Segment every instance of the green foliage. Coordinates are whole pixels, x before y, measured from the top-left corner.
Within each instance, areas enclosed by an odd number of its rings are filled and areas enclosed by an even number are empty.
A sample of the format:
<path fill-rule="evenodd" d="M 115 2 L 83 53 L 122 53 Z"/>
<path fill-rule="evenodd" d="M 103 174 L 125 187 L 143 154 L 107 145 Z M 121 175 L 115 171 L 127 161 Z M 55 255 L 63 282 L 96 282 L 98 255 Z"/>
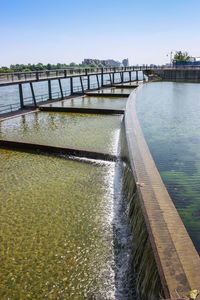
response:
<path fill-rule="evenodd" d="M 188 62 L 190 58 L 189 54 L 187 53 L 189 52 L 176 51 L 176 54 L 174 55 L 173 62 Z"/>
<path fill-rule="evenodd" d="M 70 67 L 75 67 L 76 65 L 76 63 L 72 62 L 71 64 L 70 62 Z"/>
<path fill-rule="evenodd" d="M 13 70 L 7 67 L 3 66 L 1 67 L 0 68 L 0 73 L 9 73 L 13 72 Z"/>
<path fill-rule="evenodd" d="M 95 64 L 86 65 L 84 64 L 77 64 L 74 62 L 72 62 L 68 65 L 64 63 L 51 64 L 49 63 L 45 65 L 39 62 L 40 63 L 34 64 L 22 64 L 10 65 L 10 67 L 6 67 L 4 66 L 0 67 L 0 73 L 22 72 L 40 71 L 47 70 L 63 69 L 71 67 L 72 68 L 82 68 L 93 67 L 97 67 L 97 65 Z M 98 67 L 102 67 L 104 65 L 100 64 L 99 63 Z"/>
<path fill-rule="evenodd" d="M 96 68 L 97 66 L 97 65 L 93 63 L 93 64 L 88 65 L 92 68 Z"/>

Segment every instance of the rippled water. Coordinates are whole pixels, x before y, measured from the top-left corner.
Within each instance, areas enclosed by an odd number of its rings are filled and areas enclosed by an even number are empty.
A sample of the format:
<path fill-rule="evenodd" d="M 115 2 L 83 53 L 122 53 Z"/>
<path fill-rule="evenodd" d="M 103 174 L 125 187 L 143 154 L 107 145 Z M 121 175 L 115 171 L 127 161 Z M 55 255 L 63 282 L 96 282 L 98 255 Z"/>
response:
<path fill-rule="evenodd" d="M 106 152 L 116 154 L 119 134 L 122 117 L 120 116 L 101 115 L 79 114 L 75 114 L 47 112 L 39 112 L 25 115 L 15 118 L 6 120 L 0 123 L 0 138 L 18 141 L 31 142 L 35 143 L 78 148 L 100 152 Z"/>
<path fill-rule="evenodd" d="M 134 285 L 134 275 L 131 271 L 130 257 L 131 253 L 131 234 L 129 230 L 126 211 L 126 201 L 123 189 L 123 165 L 119 162 L 113 163 L 83 159 L 76 159 L 65 156 L 60 157 L 3 150 L 0 150 L 1 187 L 0 192 L 1 205 L 0 224 L 1 253 L 0 284 L 0 299 L 104 299 L 115 300 L 136 299 Z M 0 123 L 0 138 L 21 141 L 61 146 L 81 148 L 101 152 L 117 153 L 122 116 L 36 112 L 4 121 Z M 95 107 L 125 108 L 126 99 L 122 98 L 110 99 L 99 97 L 82 97 L 59 102 L 60 105 Z"/>
<path fill-rule="evenodd" d="M 112 98 L 96 97 L 84 96 L 86 97 L 82 97 L 70 99 L 65 100 L 50 104 L 49 106 L 54 107 L 76 107 L 87 108 L 91 108 L 114 109 L 125 109 L 127 99 L 125 98 Z"/>
<path fill-rule="evenodd" d="M 4 183 L 1 187 L 0 193 L 1 201 L 1 214 L 0 218 L 1 228 L 1 262 L 0 275 L 1 279 L 0 288 L 1 299 L 83 299 L 98 295 L 106 299 L 113 299 L 116 291 L 115 284 L 115 255 L 113 245 L 114 241 L 113 232 L 114 204 L 114 193 L 113 186 L 115 163 L 98 164 L 74 161 L 52 157 L 0 150 L 1 177 Z"/>
<path fill-rule="evenodd" d="M 136 100 L 136 106 L 139 120 L 147 142 L 153 157 L 163 180 L 174 203 L 199 254 L 200 254 L 200 150 L 200 84 L 163 82 L 146 84 L 138 94 Z"/>

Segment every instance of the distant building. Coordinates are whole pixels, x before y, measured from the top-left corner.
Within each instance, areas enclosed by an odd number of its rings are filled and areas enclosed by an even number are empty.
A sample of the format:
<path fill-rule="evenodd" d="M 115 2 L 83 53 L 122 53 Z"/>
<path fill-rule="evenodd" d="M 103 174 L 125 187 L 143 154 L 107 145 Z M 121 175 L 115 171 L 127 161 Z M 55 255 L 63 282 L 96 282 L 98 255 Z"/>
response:
<path fill-rule="evenodd" d="M 129 66 L 129 62 L 128 57 L 127 59 L 123 59 L 122 62 L 122 63 L 124 67 L 128 67 Z"/>
<path fill-rule="evenodd" d="M 112 59 L 102 60 L 97 59 L 93 59 L 87 58 L 89 59 L 84 59 L 82 63 L 82 64 L 86 65 L 90 65 L 93 64 L 98 65 L 100 64 L 104 66 L 105 67 L 111 66 L 115 67 L 119 67 L 123 64 L 118 61 L 116 61 Z M 128 59 L 127 60 L 128 62 Z"/>

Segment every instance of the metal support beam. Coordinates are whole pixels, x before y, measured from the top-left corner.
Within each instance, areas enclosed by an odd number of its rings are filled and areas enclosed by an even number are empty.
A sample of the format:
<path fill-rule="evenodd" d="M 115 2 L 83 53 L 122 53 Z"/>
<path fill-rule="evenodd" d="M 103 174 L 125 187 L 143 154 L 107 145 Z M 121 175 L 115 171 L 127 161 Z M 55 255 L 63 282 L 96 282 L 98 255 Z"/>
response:
<path fill-rule="evenodd" d="M 70 88 L 71 94 L 72 96 L 74 92 L 73 89 L 73 77 L 70 77 Z"/>
<path fill-rule="evenodd" d="M 63 92 L 62 88 L 61 81 L 62 80 L 58 79 L 60 91 L 61 95 L 61 99 L 64 99 Z"/>
<path fill-rule="evenodd" d="M 25 108 L 24 107 L 23 91 L 23 90 L 21 82 L 19 85 L 19 91 L 20 105 L 21 109 Z"/>
<path fill-rule="evenodd" d="M 115 73 L 113 71 L 112 76 L 112 83 L 115 84 L 115 75 L 114 77 Z"/>
<path fill-rule="evenodd" d="M 99 78 L 97 74 L 96 76 L 98 88 L 99 89 L 100 89 Z"/>
<path fill-rule="evenodd" d="M 88 75 L 87 78 L 88 86 L 88 90 L 90 90 L 90 75 Z"/>
<path fill-rule="evenodd" d="M 37 105 L 34 91 L 32 82 L 30 82 L 30 86 L 33 99 L 34 105 L 36 108 L 37 106 Z"/>
<path fill-rule="evenodd" d="M 112 84 L 112 78 L 111 73 L 109 75 L 110 79 L 110 83 L 112 86 L 113 82 Z"/>
<path fill-rule="evenodd" d="M 51 80 L 48 80 L 48 88 L 49 100 L 53 99 L 52 98 L 52 91 L 51 84 Z"/>
<path fill-rule="evenodd" d="M 80 76 L 80 80 L 82 91 L 83 94 L 84 92 L 84 88 L 82 78 L 82 76 Z"/>
<path fill-rule="evenodd" d="M 124 73 L 120 72 L 121 81 L 123 84 L 123 74 Z"/>
<path fill-rule="evenodd" d="M 136 71 L 136 81 L 138 81 L 138 71 Z"/>
<path fill-rule="evenodd" d="M 129 80 L 131 83 L 131 71 L 129 71 Z"/>
<path fill-rule="evenodd" d="M 102 67 L 101 74 L 101 85 L 103 88 L 104 82 L 103 73 L 103 69 Z"/>

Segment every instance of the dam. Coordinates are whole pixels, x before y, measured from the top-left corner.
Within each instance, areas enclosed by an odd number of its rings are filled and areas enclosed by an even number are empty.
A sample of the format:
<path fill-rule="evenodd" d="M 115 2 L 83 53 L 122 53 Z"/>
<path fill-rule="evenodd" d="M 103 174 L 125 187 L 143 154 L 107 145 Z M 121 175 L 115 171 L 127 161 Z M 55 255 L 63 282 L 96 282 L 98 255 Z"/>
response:
<path fill-rule="evenodd" d="M 151 109 L 145 110 L 142 101 L 148 97 L 148 88 L 159 83 L 141 85 L 135 90 L 129 76 L 127 82 L 122 82 L 115 87 L 107 86 L 100 90 L 87 91 L 85 95 L 76 94 L 68 99 L 56 99 L 42 103 L 36 108 L 16 116 L 2 118 L 0 136 L 2 173 L 3 179 L 1 224 L 2 224 L 2 246 L 1 297 L 7 298 L 48 299 L 136 299 L 169 299 L 188 297 L 190 290 L 199 289 L 199 278 L 198 231 L 195 239 L 183 216 L 185 207 L 176 206 L 191 237 L 189 237 L 172 202 L 176 205 L 182 196 L 171 194 L 170 188 L 173 177 L 166 185 L 172 198 L 171 200 L 158 174 L 157 166 L 165 183 L 165 180 L 156 159 L 160 154 L 152 152 L 151 137 L 155 132 L 148 125 L 152 118 L 147 119 Z M 198 229 L 198 204 L 196 195 L 191 206 L 196 223 L 194 228 Z M 137 114 L 156 165 L 148 156 L 148 148 L 143 139 L 143 135 L 137 120 Z M 94 159 L 77 156 L 78 150 L 96 153 Z M 162 134 L 157 130 L 156 143 Z M 69 154 L 67 149 L 74 149 L 74 155 Z M 63 110 L 73 107 L 77 112 Z M 88 113 L 87 109 L 92 109 L 93 113 Z M 43 149 L 44 144 L 51 149 Z M 114 159 L 104 159 L 110 155 Z M 100 158 L 99 153 L 106 154 Z M 149 99 L 149 109 L 152 104 Z M 142 97 L 147 89 L 147 94 Z"/>

